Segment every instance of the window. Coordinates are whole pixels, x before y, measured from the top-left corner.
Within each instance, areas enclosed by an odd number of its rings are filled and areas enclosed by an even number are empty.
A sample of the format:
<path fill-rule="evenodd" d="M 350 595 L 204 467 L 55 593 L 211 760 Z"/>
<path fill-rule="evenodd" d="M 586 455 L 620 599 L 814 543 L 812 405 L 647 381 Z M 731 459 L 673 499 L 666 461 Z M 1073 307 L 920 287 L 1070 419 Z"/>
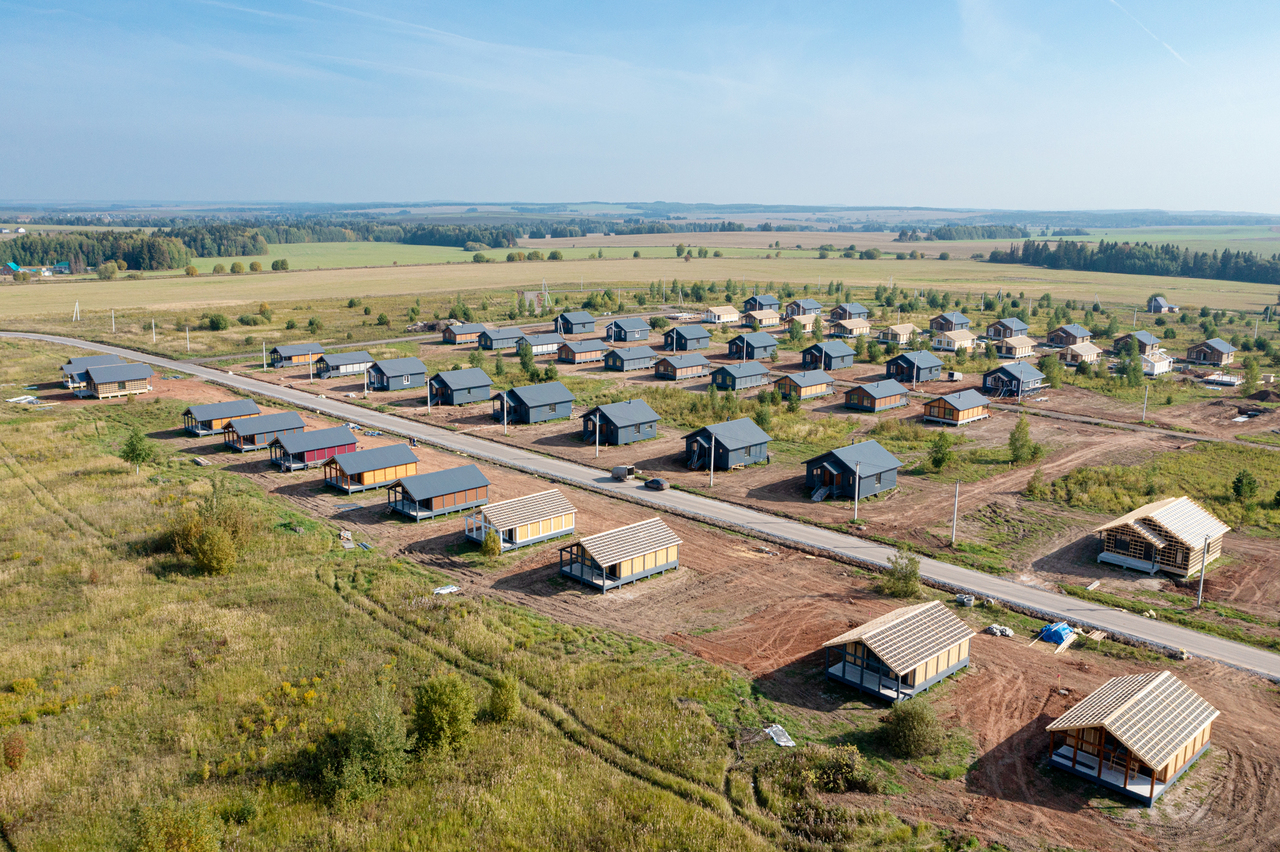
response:
<path fill-rule="evenodd" d="M 882 473 L 877 473 L 875 476 L 875 484 L 878 486 L 882 484 Z"/>
<path fill-rule="evenodd" d="M 118 385 L 118 389 L 121 390 L 126 390 L 127 384 L 126 382 L 122 381 L 117 383 Z"/>
<path fill-rule="evenodd" d="M 410 376 L 406 374 L 402 378 L 402 383 L 407 386 L 410 382 Z"/>
<path fill-rule="evenodd" d="M 549 412 L 553 412 L 552 413 L 556 412 L 557 404 L 555 403 L 550 403 L 548 407 Z"/>

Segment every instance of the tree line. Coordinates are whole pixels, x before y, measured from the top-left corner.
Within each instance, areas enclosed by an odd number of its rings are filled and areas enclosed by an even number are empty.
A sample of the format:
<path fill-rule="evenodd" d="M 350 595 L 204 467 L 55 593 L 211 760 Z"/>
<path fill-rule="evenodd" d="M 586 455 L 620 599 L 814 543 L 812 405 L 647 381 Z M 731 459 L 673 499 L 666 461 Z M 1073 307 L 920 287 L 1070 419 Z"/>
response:
<path fill-rule="evenodd" d="M 1253 252 L 1225 250 L 1208 252 L 1192 251 L 1173 244 L 1154 246 L 1147 243 L 1135 244 L 1100 241 L 1096 248 L 1085 242 L 1061 241 L 1054 244 L 1028 239 L 1021 247 L 1011 243 L 1009 250 L 993 250 L 988 257 L 989 262 L 1038 266 L 1047 268 L 1174 277 L 1189 277 L 1269 284 L 1280 284 L 1280 254 L 1265 258 Z"/>
<path fill-rule="evenodd" d="M 925 238 L 942 241 L 973 240 L 1002 239 L 1013 239 L 1030 237 L 1030 233 L 1024 228 L 1014 225 L 946 225 L 931 230 Z"/>
<path fill-rule="evenodd" d="M 193 252 L 183 241 L 175 237 L 139 231 L 112 231 L 71 232 L 52 234 L 29 234 L 0 242 L 0 263 L 12 262 L 21 266 L 46 266 L 67 260 L 73 272 L 82 272 L 88 267 L 95 267 L 107 260 L 116 261 L 131 270 L 157 270 L 179 268 L 189 264 Z"/>

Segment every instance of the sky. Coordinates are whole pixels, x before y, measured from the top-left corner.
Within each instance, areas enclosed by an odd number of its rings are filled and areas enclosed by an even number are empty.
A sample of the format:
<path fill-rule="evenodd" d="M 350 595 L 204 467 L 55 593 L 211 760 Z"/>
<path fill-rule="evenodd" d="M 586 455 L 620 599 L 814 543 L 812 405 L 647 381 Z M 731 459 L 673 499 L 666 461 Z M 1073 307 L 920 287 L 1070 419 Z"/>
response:
<path fill-rule="evenodd" d="M 8 121 L 0 142 L 0 199 L 55 201 L 663 201 L 778 204 L 895 205 L 1043 210 L 1152 208 L 1280 213 L 1280 2 L 1137 0 L 921 0 L 898 3 L 840 2 L 438 3 L 427 0 L 169 0 L 165 2 L 0 0 L 7 49 L 0 95 Z"/>

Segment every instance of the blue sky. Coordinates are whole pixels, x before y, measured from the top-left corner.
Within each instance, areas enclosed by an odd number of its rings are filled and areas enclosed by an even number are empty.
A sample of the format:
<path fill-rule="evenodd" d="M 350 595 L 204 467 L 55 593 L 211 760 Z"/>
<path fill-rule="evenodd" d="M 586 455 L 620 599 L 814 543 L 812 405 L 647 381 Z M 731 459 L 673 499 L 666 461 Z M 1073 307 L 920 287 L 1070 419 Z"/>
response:
<path fill-rule="evenodd" d="M 8 47 L 2 91 L 9 128 L 0 138 L 0 199 L 329 201 L 461 199 L 501 201 L 638 200 L 1023 208 L 1138 208 L 1280 211 L 1280 159 L 1275 152 L 1280 120 L 1280 4 L 1269 2 L 1172 3 L 1144 0 L 943 0 L 901 3 L 452 3 L 336 0 L 171 0 L 167 2 L 0 2 Z"/>

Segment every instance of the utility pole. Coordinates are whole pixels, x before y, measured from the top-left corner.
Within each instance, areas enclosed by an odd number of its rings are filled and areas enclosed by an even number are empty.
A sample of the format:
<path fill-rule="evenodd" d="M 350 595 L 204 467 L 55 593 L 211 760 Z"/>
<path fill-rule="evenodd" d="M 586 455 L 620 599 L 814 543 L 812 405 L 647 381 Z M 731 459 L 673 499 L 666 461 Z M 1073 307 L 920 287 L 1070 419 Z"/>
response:
<path fill-rule="evenodd" d="M 152 321 L 153 339 L 153 345 L 156 341 L 156 335 L 155 322 L 153 317 Z M 1256 333 L 1255 336 L 1256 338 Z"/>
<path fill-rule="evenodd" d="M 114 308 L 111 312 L 112 320 L 112 333 L 115 334 L 116 330 L 115 320 L 114 315 Z"/>
<path fill-rule="evenodd" d="M 959 487 L 960 481 L 957 479 L 955 486 L 955 495 L 953 507 L 953 524 L 951 540 L 951 544 L 954 548 L 956 541 L 956 532 L 958 516 L 958 503 Z"/>
<path fill-rule="evenodd" d="M 186 328 L 186 339 L 187 349 L 188 355 L 190 352 L 190 344 L 189 329 L 189 325 Z"/>
<path fill-rule="evenodd" d="M 710 449 L 708 461 L 710 476 L 710 486 L 714 487 L 714 439 L 715 441 L 714 433 L 711 433 Z"/>
<path fill-rule="evenodd" d="M 1203 599 L 1204 577 L 1207 564 L 1207 554 L 1210 537 L 1206 534 L 1204 539 L 1204 543 L 1202 551 L 1202 564 L 1199 581 L 1199 590 L 1197 600 L 1197 608 L 1201 607 Z"/>
<path fill-rule="evenodd" d="M 599 408 L 597 408 L 593 431 L 595 439 L 595 457 L 599 459 L 599 437 L 600 415 Z"/>
<path fill-rule="evenodd" d="M 860 483 L 861 479 L 860 474 L 860 462 L 857 462 L 855 466 L 855 494 L 854 517 L 855 523 L 858 519 L 858 513 L 860 494 Z"/>
<path fill-rule="evenodd" d="M 313 360 L 308 360 L 309 376 L 309 383 L 314 384 L 313 366 L 314 362 Z"/>
<path fill-rule="evenodd" d="M 1149 384 L 1145 386 L 1144 395 L 1144 400 L 1142 416 L 1141 420 L 1145 422 L 1147 418 L 1146 418 L 1148 399 L 1149 395 L 1150 385 Z"/>
<path fill-rule="evenodd" d="M 80 314 L 79 303 L 77 299 L 74 309 L 72 320 L 73 322 L 80 321 Z"/>
<path fill-rule="evenodd" d="M 1134 310 L 1133 323 L 1133 328 L 1137 329 L 1136 328 L 1136 325 L 1137 309 Z"/>
<path fill-rule="evenodd" d="M 262 348 L 263 370 L 265 374 L 267 367 L 266 355 L 265 346 L 265 341 L 262 341 Z"/>
<path fill-rule="evenodd" d="M 507 393 L 503 391 L 502 396 L 503 426 L 504 428 L 504 436 L 508 435 L 507 420 Z"/>

